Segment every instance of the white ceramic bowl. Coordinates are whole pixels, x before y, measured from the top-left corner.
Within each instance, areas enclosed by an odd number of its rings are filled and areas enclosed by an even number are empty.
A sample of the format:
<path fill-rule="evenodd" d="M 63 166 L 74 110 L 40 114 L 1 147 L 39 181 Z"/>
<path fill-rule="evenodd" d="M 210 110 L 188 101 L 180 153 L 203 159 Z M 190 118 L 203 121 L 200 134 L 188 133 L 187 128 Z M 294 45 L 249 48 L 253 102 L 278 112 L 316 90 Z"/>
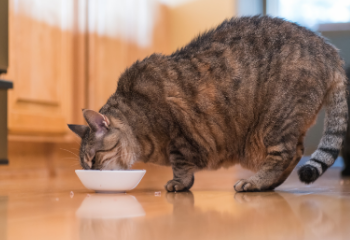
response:
<path fill-rule="evenodd" d="M 84 186 L 89 189 L 98 192 L 123 192 L 131 190 L 135 188 L 139 183 L 145 174 L 146 170 L 75 170 L 76 173 Z"/>

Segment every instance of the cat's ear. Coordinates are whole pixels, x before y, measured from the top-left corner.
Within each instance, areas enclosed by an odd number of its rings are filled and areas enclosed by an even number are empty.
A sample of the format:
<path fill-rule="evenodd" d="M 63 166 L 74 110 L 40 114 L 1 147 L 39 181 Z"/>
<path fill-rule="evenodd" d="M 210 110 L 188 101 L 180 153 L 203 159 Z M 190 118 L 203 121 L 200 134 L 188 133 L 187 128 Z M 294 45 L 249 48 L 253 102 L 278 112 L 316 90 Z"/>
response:
<path fill-rule="evenodd" d="M 69 129 L 71 130 L 80 137 L 83 138 L 84 134 L 87 130 L 89 127 L 85 125 L 80 125 L 68 124 Z"/>
<path fill-rule="evenodd" d="M 83 109 L 83 114 L 85 119 L 92 131 L 100 133 L 101 132 L 105 132 L 108 128 L 110 123 L 108 118 L 105 116 L 99 113 L 92 110 L 87 109 Z"/>

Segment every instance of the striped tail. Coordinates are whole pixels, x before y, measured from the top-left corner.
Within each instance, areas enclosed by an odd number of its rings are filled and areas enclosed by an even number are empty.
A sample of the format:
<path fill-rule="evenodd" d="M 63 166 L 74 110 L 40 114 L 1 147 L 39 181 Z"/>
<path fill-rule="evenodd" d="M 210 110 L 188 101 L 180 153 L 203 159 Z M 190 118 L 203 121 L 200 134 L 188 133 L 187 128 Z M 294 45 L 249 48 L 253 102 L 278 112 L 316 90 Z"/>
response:
<path fill-rule="evenodd" d="M 300 181 L 308 184 L 313 182 L 320 176 L 333 164 L 339 153 L 346 135 L 348 115 L 346 86 L 346 77 L 344 73 L 337 71 L 332 87 L 326 96 L 325 103 L 326 116 L 325 119 L 325 129 L 317 150 L 312 154 L 310 160 L 303 165 L 298 171 Z"/>

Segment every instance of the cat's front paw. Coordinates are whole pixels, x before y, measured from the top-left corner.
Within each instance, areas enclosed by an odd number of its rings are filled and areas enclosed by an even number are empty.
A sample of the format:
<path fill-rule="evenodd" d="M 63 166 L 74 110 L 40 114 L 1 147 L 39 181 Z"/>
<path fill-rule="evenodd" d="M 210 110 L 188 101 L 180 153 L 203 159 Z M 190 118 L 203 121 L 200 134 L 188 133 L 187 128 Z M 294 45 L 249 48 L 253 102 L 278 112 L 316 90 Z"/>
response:
<path fill-rule="evenodd" d="M 165 184 L 165 189 L 169 192 L 186 191 L 188 190 L 186 186 L 182 183 L 180 181 L 176 180 L 173 179 L 173 180 L 168 181 L 166 185 Z"/>
<path fill-rule="evenodd" d="M 250 192 L 259 191 L 259 190 L 256 185 L 253 182 L 243 179 L 241 180 L 240 180 L 234 185 L 234 189 L 238 192 Z"/>

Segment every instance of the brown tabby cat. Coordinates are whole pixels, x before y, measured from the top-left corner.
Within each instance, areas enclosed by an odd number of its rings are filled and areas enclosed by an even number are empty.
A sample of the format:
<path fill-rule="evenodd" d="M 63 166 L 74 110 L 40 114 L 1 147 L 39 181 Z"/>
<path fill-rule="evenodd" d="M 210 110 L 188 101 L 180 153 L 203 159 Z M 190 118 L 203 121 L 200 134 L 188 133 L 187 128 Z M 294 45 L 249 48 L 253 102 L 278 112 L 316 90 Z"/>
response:
<path fill-rule="evenodd" d="M 271 190 L 283 183 L 303 155 L 303 140 L 305 133 L 313 123 L 321 107 L 325 105 L 326 110 L 325 131 L 318 148 L 311 158 L 298 172 L 302 182 L 312 183 L 330 167 L 338 155 L 346 132 L 348 114 L 346 98 L 346 79 L 342 62 L 336 50 L 321 37 L 302 27 L 278 18 L 256 16 L 252 17 L 235 18 L 225 21 L 217 27 L 199 36 L 183 48 L 168 56 L 155 54 L 135 63 L 120 76 L 117 89 L 98 113 L 91 110 L 82 110 L 88 125 L 69 125 L 70 129 L 82 138 L 80 153 L 81 164 L 84 169 L 127 169 L 137 161 L 148 162 L 172 166 L 174 178 L 165 185 L 167 191 L 181 191 L 190 189 L 193 184 L 195 172 L 204 169 L 216 169 L 240 163 L 244 167 L 257 172 L 249 179 L 241 179 L 234 187 L 238 192 Z"/>

